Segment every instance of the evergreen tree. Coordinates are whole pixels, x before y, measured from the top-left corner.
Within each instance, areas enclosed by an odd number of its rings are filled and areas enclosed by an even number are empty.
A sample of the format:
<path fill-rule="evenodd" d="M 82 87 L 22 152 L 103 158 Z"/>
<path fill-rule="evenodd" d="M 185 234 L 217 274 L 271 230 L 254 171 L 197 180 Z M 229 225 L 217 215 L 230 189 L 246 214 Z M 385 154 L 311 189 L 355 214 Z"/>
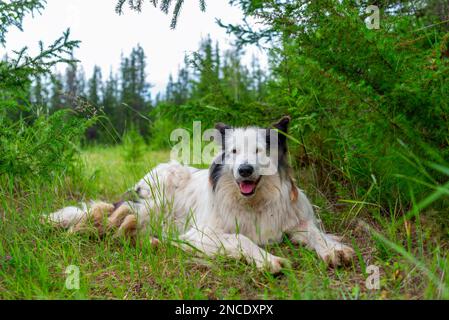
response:
<path fill-rule="evenodd" d="M 51 77 L 50 102 L 50 106 L 51 112 L 56 112 L 56 111 L 64 109 L 66 107 L 64 101 L 65 101 L 64 96 L 63 76 L 59 73 L 57 73 Z"/>
<path fill-rule="evenodd" d="M 101 104 L 102 76 L 101 69 L 97 66 L 95 66 L 93 72 L 92 76 L 88 82 L 87 98 L 89 106 L 89 110 L 88 111 L 89 115 L 97 114 L 98 110 L 101 108 Z M 87 139 L 90 141 L 99 139 L 99 134 L 100 130 L 98 126 L 96 125 L 89 128 L 86 133 Z"/>
<path fill-rule="evenodd" d="M 78 67 L 76 63 L 70 65 L 66 68 L 65 77 L 65 84 L 64 89 L 67 102 L 67 107 L 72 109 L 75 108 L 79 93 L 79 85 L 77 77 L 78 75 L 77 67 Z"/>
<path fill-rule="evenodd" d="M 108 79 L 103 87 L 103 91 L 102 96 L 103 98 L 102 103 L 104 107 L 104 111 L 106 115 L 111 115 L 111 119 L 115 119 L 114 114 L 116 110 L 118 103 L 118 81 L 116 77 L 111 70 Z"/>
<path fill-rule="evenodd" d="M 209 36 L 201 42 L 198 50 L 189 62 L 186 56 L 184 66 L 179 69 L 176 79 L 170 76 L 166 89 L 165 99 L 158 103 L 159 107 L 155 114 L 161 113 L 167 115 L 172 121 L 183 122 L 189 122 L 198 118 L 209 125 L 217 121 L 225 121 L 227 116 L 234 121 L 240 119 L 243 114 L 251 118 L 251 110 L 250 105 L 258 102 L 266 85 L 267 78 L 254 57 L 251 70 L 242 64 L 243 52 L 240 48 L 235 47 L 228 50 L 222 56 L 218 44 L 213 45 Z M 210 110 L 217 110 L 211 114 Z"/>
<path fill-rule="evenodd" d="M 150 85 L 146 81 L 146 57 L 143 48 L 139 45 L 133 49 L 129 57 L 122 59 L 121 67 L 120 71 L 121 75 L 121 101 L 120 112 L 123 117 L 119 128 L 124 132 L 131 124 L 137 128 L 144 137 L 148 132 L 148 117 L 151 105 L 151 98 L 149 92 Z"/>
<path fill-rule="evenodd" d="M 103 87 L 102 98 L 103 111 L 105 115 L 109 118 L 110 122 L 106 124 L 107 126 L 112 124 L 116 130 L 118 127 L 119 121 L 118 106 L 119 102 L 118 81 L 116 75 L 113 74 L 112 70 L 111 70 L 108 78 L 105 83 Z M 109 137 L 115 141 L 115 137 Z"/>
<path fill-rule="evenodd" d="M 249 77 L 249 73 L 247 68 L 241 64 L 242 55 L 242 51 L 238 48 L 233 48 L 225 52 L 224 61 L 224 65 L 222 70 L 223 74 L 224 87 L 227 91 L 227 95 L 236 103 L 245 102 L 249 102 L 249 91 L 251 84 L 251 80 Z"/>
<path fill-rule="evenodd" d="M 48 114 L 49 110 L 49 106 L 48 105 L 49 101 L 49 97 L 48 84 L 45 79 L 47 79 L 45 75 L 36 75 L 34 83 L 32 87 L 31 98 L 31 102 L 47 114 Z"/>
<path fill-rule="evenodd" d="M 229 105 L 229 101 L 223 91 L 220 83 L 219 72 L 217 72 L 220 59 L 220 53 L 214 51 L 211 38 L 209 36 L 201 41 L 199 50 L 195 53 L 192 61 L 194 68 L 194 84 L 192 90 L 192 99 L 201 100 L 205 103 L 213 103 L 215 106 L 224 108 Z"/>
<path fill-rule="evenodd" d="M 175 89 L 173 95 L 173 101 L 176 105 L 180 105 L 184 104 L 188 101 L 190 93 L 190 77 L 188 69 L 184 67 L 179 70 L 177 82 L 175 84 Z"/>
<path fill-rule="evenodd" d="M 266 85 L 267 79 L 264 70 L 261 68 L 260 63 L 256 56 L 252 55 L 250 75 L 249 77 L 251 80 L 251 89 L 254 100 L 263 100 L 266 96 Z"/>
<path fill-rule="evenodd" d="M 102 76 L 101 69 L 97 66 L 95 66 L 93 72 L 92 76 L 88 83 L 88 87 L 87 96 L 89 103 L 93 105 L 93 107 L 98 109 L 101 105 L 102 80 Z"/>
<path fill-rule="evenodd" d="M 169 78 L 166 88 L 165 96 L 165 100 L 169 102 L 173 102 L 174 100 L 174 96 L 175 86 L 172 73 L 171 75 L 170 73 Z"/>
<path fill-rule="evenodd" d="M 140 12 L 142 9 L 143 4 L 143 0 L 117 0 L 116 7 L 116 13 L 123 14 L 123 8 L 127 2 L 130 9 Z M 184 0 L 177 0 L 173 7 L 173 14 L 171 24 L 171 28 L 173 29 L 176 27 L 179 15 L 181 11 L 182 7 L 184 3 Z M 166 14 L 169 12 L 173 4 L 173 0 L 160 0 L 160 10 Z M 206 9 L 206 0 L 198 0 L 200 8 L 200 10 L 204 12 Z M 158 0 L 151 0 L 154 7 L 158 7 Z"/>
<path fill-rule="evenodd" d="M 77 81 L 77 86 L 78 96 L 81 97 L 85 98 L 87 96 L 86 92 L 87 92 L 86 86 L 87 87 L 86 75 L 83 67 L 81 65 L 79 68 L 78 66 Z"/>

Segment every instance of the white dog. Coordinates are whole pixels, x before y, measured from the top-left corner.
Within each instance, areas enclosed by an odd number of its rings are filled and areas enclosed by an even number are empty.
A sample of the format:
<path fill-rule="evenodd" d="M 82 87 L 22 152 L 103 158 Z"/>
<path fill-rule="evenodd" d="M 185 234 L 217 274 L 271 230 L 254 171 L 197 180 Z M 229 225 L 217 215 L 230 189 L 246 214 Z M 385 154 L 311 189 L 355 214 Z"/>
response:
<path fill-rule="evenodd" d="M 294 184 L 287 161 L 287 140 L 285 135 L 277 132 L 287 133 L 290 117 L 285 117 L 270 129 L 250 128 L 233 129 L 222 124 L 216 126 L 218 137 L 222 150 L 208 170 L 200 170 L 173 162 L 159 165 L 133 188 L 138 197 L 134 200 L 111 205 L 104 203 L 93 203 L 89 209 L 86 205 L 81 209 L 73 207 L 63 209 L 49 216 L 51 221 L 74 232 L 84 231 L 90 220 L 101 233 L 116 227 L 119 235 L 147 232 L 155 236 L 152 222 L 159 220 L 166 226 L 172 226 L 177 230 L 182 247 L 189 250 L 195 248 L 201 252 L 211 256 L 221 254 L 236 258 L 244 257 L 249 263 L 253 263 L 259 268 L 276 273 L 289 264 L 288 260 L 273 255 L 262 248 L 266 245 L 281 242 L 285 233 L 295 243 L 302 243 L 315 250 L 322 259 L 332 266 L 336 266 L 350 262 L 354 255 L 353 249 L 341 243 L 338 237 L 326 233 L 320 228 L 311 205 L 304 193 Z"/>

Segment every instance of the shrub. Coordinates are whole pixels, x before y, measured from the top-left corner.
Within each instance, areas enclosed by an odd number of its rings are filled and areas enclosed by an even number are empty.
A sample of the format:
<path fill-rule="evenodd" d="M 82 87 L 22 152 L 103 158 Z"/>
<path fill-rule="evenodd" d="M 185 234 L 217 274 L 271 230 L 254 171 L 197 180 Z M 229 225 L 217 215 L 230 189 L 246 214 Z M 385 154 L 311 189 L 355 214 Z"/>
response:
<path fill-rule="evenodd" d="M 22 118 L 17 121 L 12 121 L 5 118 L 0 119 L 0 176 L 6 177 L 11 181 L 18 183 L 32 177 L 39 177 L 45 180 L 51 179 L 60 174 L 70 174 L 76 161 L 79 150 L 79 143 L 89 122 L 76 117 L 72 114 L 66 111 L 60 111 L 50 116 L 40 116 L 32 120 Z"/>
<path fill-rule="evenodd" d="M 134 162 L 138 161 L 142 158 L 144 151 L 145 146 L 145 142 L 143 138 L 139 133 L 137 129 L 133 127 L 124 134 L 123 140 L 124 154 L 124 158 L 126 162 Z"/>

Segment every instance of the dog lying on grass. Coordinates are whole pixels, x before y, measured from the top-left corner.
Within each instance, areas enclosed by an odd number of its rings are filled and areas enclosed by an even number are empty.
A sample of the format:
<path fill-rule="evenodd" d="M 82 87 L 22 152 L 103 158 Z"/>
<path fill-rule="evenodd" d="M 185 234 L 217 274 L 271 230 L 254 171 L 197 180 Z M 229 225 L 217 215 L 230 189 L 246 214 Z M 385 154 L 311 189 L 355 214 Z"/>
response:
<path fill-rule="evenodd" d="M 50 221 L 75 233 L 85 232 L 91 225 L 101 234 L 114 231 L 117 236 L 155 235 L 152 227 L 157 219 L 161 224 L 173 226 L 179 235 L 179 245 L 188 250 L 194 249 L 210 256 L 223 254 L 237 259 L 243 257 L 261 269 L 276 273 L 289 264 L 287 259 L 275 256 L 263 249 L 265 245 L 281 242 L 285 233 L 293 243 L 301 243 L 316 251 L 319 256 L 332 267 L 348 263 L 353 259 L 354 250 L 341 242 L 339 237 L 325 233 L 319 226 L 312 207 L 306 196 L 294 183 L 287 160 L 287 134 L 290 118 L 284 117 L 270 129 L 254 128 L 233 128 L 218 123 L 216 140 L 221 146 L 221 151 L 208 170 L 200 170 L 173 162 L 159 165 L 144 177 L 133 189 L 136 199 L 115 204 L 93 203 L 89 206 L 65 208 L 48 216 Z M 266 163 L 262 165 L 261 159 L 268 159 L 268 171 Z M 159 240 L 152 238 L 155 244 Z"/>

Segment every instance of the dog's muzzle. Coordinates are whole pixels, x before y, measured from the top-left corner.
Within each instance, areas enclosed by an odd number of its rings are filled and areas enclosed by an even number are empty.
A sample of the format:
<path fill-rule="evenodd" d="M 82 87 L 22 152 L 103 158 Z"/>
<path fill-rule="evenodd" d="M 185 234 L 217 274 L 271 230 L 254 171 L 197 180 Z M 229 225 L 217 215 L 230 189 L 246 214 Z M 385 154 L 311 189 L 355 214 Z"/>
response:
<path fill-rule="evenodd" d="M 260 179 L 255 177 L 255 170 L 253 166 L 249 164 L 243 164 L 238 168 L 239 179 L 236 181 L 239 187 L 240 191 L 243 196 L 248 197 L 254 195 L 256 191 L 258 183 L 259 183 Z"/>

